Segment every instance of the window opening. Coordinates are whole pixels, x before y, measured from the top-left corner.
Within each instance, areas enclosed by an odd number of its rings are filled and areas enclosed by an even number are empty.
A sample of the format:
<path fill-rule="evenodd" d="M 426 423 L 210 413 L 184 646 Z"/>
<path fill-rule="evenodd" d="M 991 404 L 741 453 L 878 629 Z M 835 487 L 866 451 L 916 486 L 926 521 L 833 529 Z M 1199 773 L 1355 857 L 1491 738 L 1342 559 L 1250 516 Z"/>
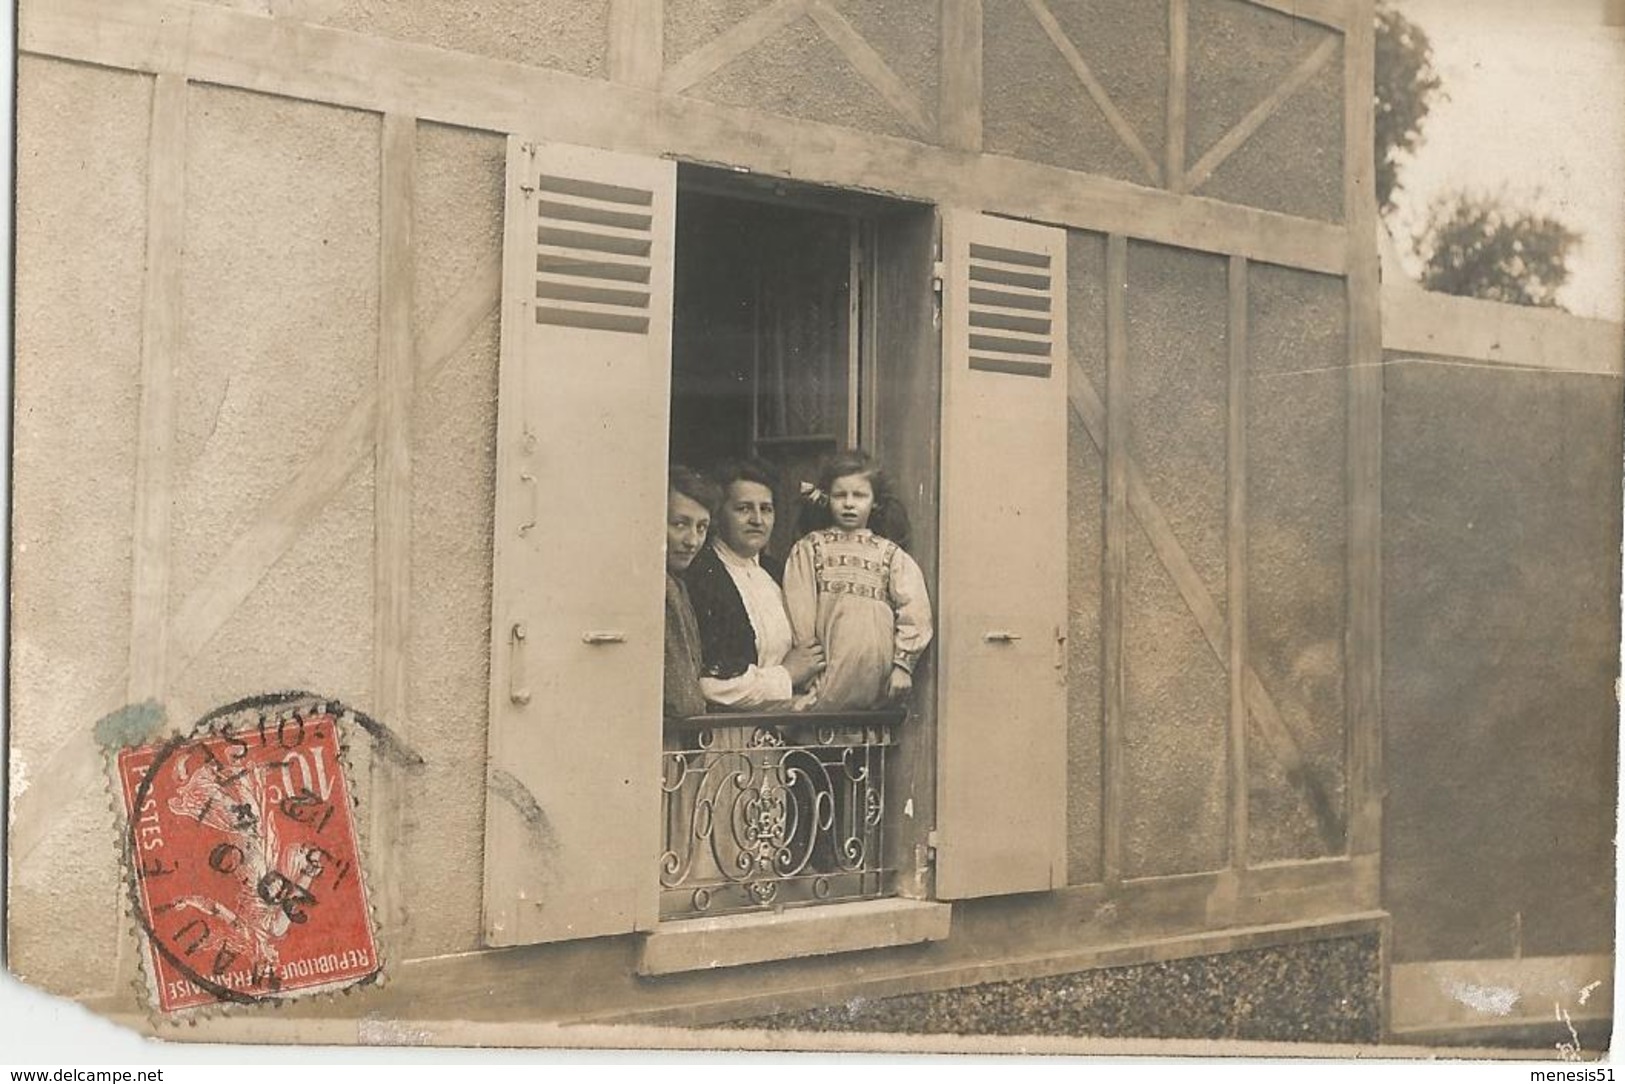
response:
<path fill-rule="evenodd" d="M 679 175 L 675 255 L 670 460 L 701 470 L 729 459 L 755 459 L 767 465 L 775 480 L 777 507 L 768 553 L 782 559 L 800 535 L 800 483 L 816 477 L 822 459 L 865 438 L 876 385 L 871 322 L 876 216 L 908 205 L 686 167 Z M 902 740 L 903 710 L 814 714 L 721 714 L 667 721 L 663 759 L 664 849 L 660 864 L 661 918 L 681 918 L 893 895 L 895 879 L 887 844 L 887 765 Z"/>
<path fill-rule="evenodd" d="M 857 440 L 861 287 L 857 269 L 861 223 L 855 217 L 824 210 L 679 191 L 673 336 L 672 461 L 702 467 L 729 459 L 756 458 L 771 466 L 778 477 L 782 505 L 769 551 L 782 558 L 796 538 L 791 488 L 815 472 L 820 459 Z"/>

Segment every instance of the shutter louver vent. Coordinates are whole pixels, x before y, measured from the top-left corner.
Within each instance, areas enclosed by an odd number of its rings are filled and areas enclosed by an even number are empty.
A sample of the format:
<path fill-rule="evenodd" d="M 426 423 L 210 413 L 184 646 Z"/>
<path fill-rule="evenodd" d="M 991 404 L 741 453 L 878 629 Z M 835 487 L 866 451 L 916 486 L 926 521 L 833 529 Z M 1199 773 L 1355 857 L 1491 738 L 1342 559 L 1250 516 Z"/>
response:
<path fill-rule="evenodd" d="M 535 318 L 537 323 L 639 334 L 649 333 L 653 193 L 645 189 L 545 175 L 538 177 L 537 273 Z"/>
<path fill-rule="evenodd" d="M 1053 295 L 1050 255 L 974 243 L 969 245 L 969 367 L 976 370 L 1048 379 L 1053 367 L 1052 313 Z"/>

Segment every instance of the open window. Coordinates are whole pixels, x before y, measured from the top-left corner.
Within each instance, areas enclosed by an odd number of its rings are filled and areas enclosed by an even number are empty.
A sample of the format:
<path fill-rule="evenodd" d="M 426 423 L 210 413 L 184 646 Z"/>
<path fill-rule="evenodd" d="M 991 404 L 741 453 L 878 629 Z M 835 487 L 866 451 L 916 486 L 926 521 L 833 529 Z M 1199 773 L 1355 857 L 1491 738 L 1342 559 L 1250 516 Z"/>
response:
<path fill-rule="evenodd" d="M 672 378 L 671 460 L 703 469 L 724 460 L 751 459 L 766 465 L 775 483 L 777 514 L 767 553 L 782 560 L 805 527 L 799 495 L 828 457 L 872 432 L 877 388 L 883 379 L 898 379 L 878 347 L 874 315 L 883 243 L 898 221 L 933 222 L 929 207 L 694 168 L 679 170 Z M 673 920 L 897 897 L 900 848 L 887 848 L 887 834 L 897 832 L 892 776 L 915 742 L 923 714 L 901 710 L 758 714 L 719 712 L 666 723 L 663 762 L 664 835 L 660 869 L 661 917 Z M 914 276 L 922 305 L 930 303 L 930 256 L 923 253 Z M 922 488 L 935 489 L 935 463 Z M 897 381 L 898 394 L 919 393 Z"/>
<path fill-rule="evenodd" d="M 1046 888 L 1064 882 L 1064 672 L 1053 664 L 1065 614 L 1065 237 L 1060 231 L 636 156 L 510 140 L 499 392 L 484 933 L 493 946 L 658 930 L 641 962 L 655 972 L 691 966 L 679 928 L 741 920 L 742 941 L 708 925 L 698 943 L 711 966 L 795 953 L 782 918 L 820 914 L 849 932 L 812 936 L 822 952 L 946 936 L 946 910 L 921 901 Z M 912 542 L 939 616 L 937 637 L 906 717 L 707 717 L 676 736 L 661 720 L 663 522 L 667 463 L 760 457 L 777 472 L 781 508 L 772 545 L 782 555 L 795 539 L 797 490 L 827 454 L 856 442 L 875 450 L 910 506 Z M 683 852 L 698 827 L 750 844 L 699 858 Z M 707 762 L 732 783 L 673 802 Z M 766 915 L 779 924 L 766 940 L 747 923 Z"/>

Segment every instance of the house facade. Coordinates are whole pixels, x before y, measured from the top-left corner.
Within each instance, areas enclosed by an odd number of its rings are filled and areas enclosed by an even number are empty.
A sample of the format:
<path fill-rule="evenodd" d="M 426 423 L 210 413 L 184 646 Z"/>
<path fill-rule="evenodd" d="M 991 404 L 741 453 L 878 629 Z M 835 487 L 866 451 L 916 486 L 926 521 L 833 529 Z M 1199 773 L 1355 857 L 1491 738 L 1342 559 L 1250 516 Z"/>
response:
<path fill-rule="evenodd" d="M 320 691 L 378 719 L 404 757 L 358 743 L 351 755 L 388 984 L 289 1017 L 712 1023 L 872 996 L 1381 933 L 1381 346 L 1371 158 L 1372 13 L 1366 0 L 562 0 L 514 4 L 60 0 L 20 12 L 12 742 L 32 784 L 16 796 L 11 869 L 13 929 L 67 918 L 74 940 L 16 938 L 12 966 L 49 989 L 121 1007 L 135 973 L 95 720 L 150 704 L 177 727 L 239 697 L 288 687 Z M 667 463 L 753 455 L 778 470 L 786 500 L 822 456 L 850 443 L 875 450 L 904 494 L 939 626 L 906 712 L 823 720 L 809 733 L 768 717 L 662 726 L 660 708 L 662 534 Z M 764 861 L 730 870 L 714 859 L 725 806 L 736 837 L 767 843 Z M 827 828 L 827 849 L 777 866 L 797 814 Z"/>

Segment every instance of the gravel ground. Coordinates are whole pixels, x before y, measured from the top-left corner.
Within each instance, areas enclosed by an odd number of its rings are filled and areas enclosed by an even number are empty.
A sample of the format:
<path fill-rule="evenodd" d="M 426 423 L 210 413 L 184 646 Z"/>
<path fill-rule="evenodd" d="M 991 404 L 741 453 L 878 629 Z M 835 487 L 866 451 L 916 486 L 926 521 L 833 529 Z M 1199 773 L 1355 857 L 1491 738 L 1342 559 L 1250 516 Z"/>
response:
<path fill-rule="evenodd" d="M 1379 1040 L 1379 943 L 1375 935 L 1246 951 L 1130 967 L 1097 970 L 1024 981 L 990 983 L 945 991 L 870 1000 L 860 998 L 807 1011 L 735 1021 L 733 1027 L 833 1031 L 1156 1038 L 1232 1039 L 1332 1043 L 1370 1043 Z"/>

